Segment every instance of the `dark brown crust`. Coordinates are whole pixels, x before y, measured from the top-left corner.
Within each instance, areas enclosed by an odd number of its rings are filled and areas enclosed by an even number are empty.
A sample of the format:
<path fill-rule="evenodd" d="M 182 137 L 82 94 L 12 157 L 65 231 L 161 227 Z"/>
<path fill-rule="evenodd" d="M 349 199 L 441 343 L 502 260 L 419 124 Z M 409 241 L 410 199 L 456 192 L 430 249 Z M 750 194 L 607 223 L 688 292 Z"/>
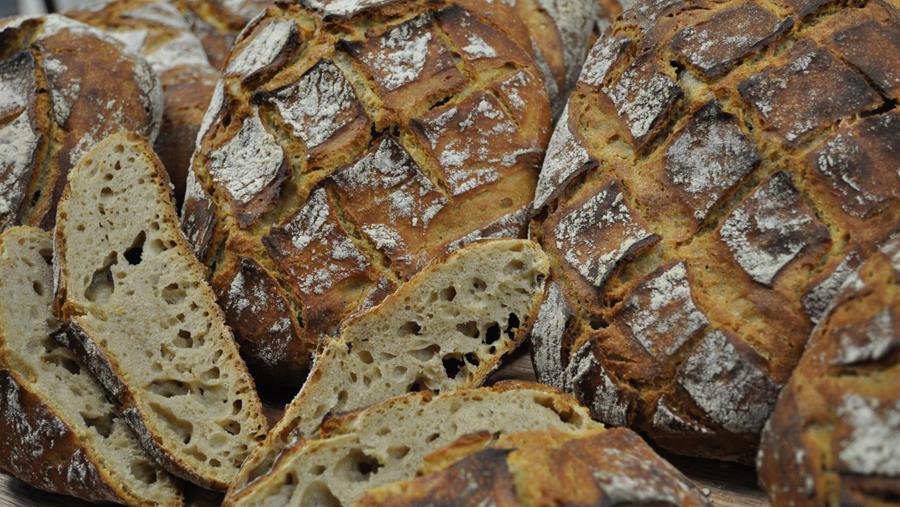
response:
<path fill-rule="evenodd" d="M 118 502 L 126 500 L 110 486 L 110 479 L 98 470 L 89 451 L 81 446 L 71 428 L 59 418 L 43 402 L 40 397 L 30 391 L 17 373 L 5 368 L 0 368 L 0 450 L 0 467 L 22 481 L 34 487 L 50 492 L 66 494 L 94 502 Z"/>
<path fill-rule="evenodd" d="M 499 506 L 540 505 L 654 505 L 707 506 L 712 505 L 682 474 L 660 457 L 632 431 L 625 429 L 612 429 L 568 434 L 555 432 L 526 432 L 504 436 L 490 448 L 480 450 L 478 446 L 470 447 L 466 456 L 458 461 L 449 456 L 450 466 L 418 478 L 374 489 L 361 498 L 358 505 L 367 507 L 376 505 L 409 506 L 432 505 L 436 502 L 443 506 L 474 506 L 486 501 Z"/>
<path fill-rule="evenodd" d="M 539 348 L 533 358 L 539 377 L 572 391 L 607 424 L 628 424 L 672 452 L 745 462 L 757 448 L 760 427 L 771 409 L 778 389 L 787 382 L 812 328 L 853 266 L 895 230 L 900 216 L 898 177 L 891 172 L 898 155 L 897 103 L 888 92 L 893 55 L 879 60 L 872 44 L 887 47 L 900 24 L 893 4 L 879 0 L 853 5 L 830 2 L 772 2 L 768 0 L 663 0 L 626 11 L 594 47 L 568 104 L 569 120 L 559 122 L 553 139 L 575 139 L 568 150 L 549 150 L 540 177 L 531 232 L 550 254 L 554 280 L 573 311 L 557 310 L 555 323 L 572 320 L 555 340 L 553 353 Z M 585 218 L 577 228 L 562 218 L 576 214 L 610 181 L 618 185 L 619 205 Z M 603 236 L 611 220 L 640 225 L 641 234 Z M 613 267 L 590 281 L 600 260 Z M 580 172 L 576 168 L 589 159 L 597 164 Z M 568 180 L 560 168 L 570 168 L 576 175 Z"/>
<path fill-rule="evenodd" d="M 896 448 L 884 440 L 884 436 L 897 434 L 900 399 L 897 381 L 900 372 L 900 238 L 895 237 L 873 254 L 850 276 L 830 309 L 815 329 L 791 381 L 784 389 L 764 432 L 757 464 L 761 483 L 775 505 L 792 504 L 800 507 L 831 504 L 850 505 L 884 505 L 892 503 L 900 494 L 897 468 L 900 458 Z"/>

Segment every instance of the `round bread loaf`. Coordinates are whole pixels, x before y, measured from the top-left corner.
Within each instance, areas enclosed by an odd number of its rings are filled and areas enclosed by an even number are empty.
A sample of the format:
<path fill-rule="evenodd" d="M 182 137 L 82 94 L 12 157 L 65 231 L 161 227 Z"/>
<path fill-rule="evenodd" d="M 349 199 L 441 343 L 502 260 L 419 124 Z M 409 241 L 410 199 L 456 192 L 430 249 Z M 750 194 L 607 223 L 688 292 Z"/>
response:
<path fill-rule="evenodd" d="M 878 0 L 848 7 L 820 1 L 668 0 L 642 3 L 625 12 L 593 48 L 549 146 L 536 191 L 533 232 L 552 257 L 553 279 L 533 334 L 534 362 L 540 380 L 572 390 L 604 423 L 637 427 L 663 447 L 680 453 L 743 461 L 751 461 L 762 428 L 812 329 L 847 273 L 900 223 L 900 110 L 900 19 L 895 8 Z"/>
<path fill-rule="evenodd" d="M 833 305 L 816 328 L 796 370 L 781 394 L 763 435 L 758 461 L 759 477 L 774 505 L 814 506 L 829 505 L 895 505 L 900 495 L 900 237 L 896 237 L 871 256 L 845 283 Z"/>
<path fill-rule="evenodd" d="M 174 5 L 164 0 L 119 0 L 94 9 L 71 11 L 65 15 L 101 29 L 124 43 L 126 47 L 144 56 L 160 79 L 164 95 L 164 109 L 160 131 L 155 146 L 175 188 L 176 202 L 182 201 L 187 173 L 194 147 L 197 132 L 219 76 L 218 72 L 210 65 L 201 42 L 192 32 L 186 20 Z"/>
<path fill-rule="evenodd" d="M 247 26 L 234 48 L 204 121 L 183 211 L 184 228 L 199 257 L 210 265 L 213 284 L 253 374 L 263 383 L 297 386 L 302 382 L 320 336 L 336 333 L 340 322 L 352 312 L 376 303 L 436 257 L 481 237 L 513 237 L 523 235 L 539 166 L 550 132 L 550 107 L 541 76 L 529 53 L 514 43 L 503 28 L 453 2 L 406 1 L 368 7 L 350 2 L 325 8 L 278 4 Z"/>
<path fill-rule="evenodd" d="M 51 228 L 55 221 L 56 204 L 65 185 L 67 174 L 95 142 L 121 130 L 132 131 L 151 140 L 157 138 L 162 112 L 162 94 L 159 81 L 146 60 L 123 47 L 121 43 L 96 29 L 58 15 L 9 18 L 0 21 L 0 160 L 0 231 L 18 223 Z"/>

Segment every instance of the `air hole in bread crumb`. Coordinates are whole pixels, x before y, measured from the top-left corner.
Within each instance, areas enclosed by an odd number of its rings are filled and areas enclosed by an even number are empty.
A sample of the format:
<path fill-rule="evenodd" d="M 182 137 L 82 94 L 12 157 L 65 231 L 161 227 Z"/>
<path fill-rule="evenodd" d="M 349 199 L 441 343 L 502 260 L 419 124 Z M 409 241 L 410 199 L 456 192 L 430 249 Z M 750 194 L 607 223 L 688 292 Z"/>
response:
<path fill-rule="evenodd" d="M 404 335 L 419 335 L 421 331 L 421 327 L 420 324 L 414 321 L 408 321 L 400 327 L 399 332 Z"/>
<path fill-rule="evenodd" d="M 476 277 L 472 279 L 472 285 L 473 289 L 477 292 L 481 292 L 485 290 L 486 290 L 487 286 L 486 282 L 481 279 Z"/>
<path fill-rule="evenodd" d="M 408 393 L 417 392 L 423 391 L 427 389 L 427 388 L 421 376 L 418 376 L 415 381 L 408 385 L 406 390 Z"/>
<path fill-rule="evenodd" d="M 485 331 L 485 336 L 483 342 L 488 345 L 492 344 L 500 339 L 501 331 L 500 325 L 496 322 L 494 322 L 489 325 Z"/>
<path fill-rule="evenodd" d="M 177 283 L 172 283 L 163 288 L 161 294 L 165 302 L 170 305 L 177 305 L 184 301 L 187 295 L 185 290 L 180 287 Z"/>
<path fill-rule="evenodd" d="M 142 461 L 132 462 L 129 468 L 132 475 L 140 481 L 149 485 L 157 482 L 157 475 L 156 468 L 148 462 Z"/>
<path fill-rule="evenodd" d="M 467 321 L 467 322 L 456 325 L 456 329 L 462 334 L 470 338 L 479 338 L 480 334 L 478 327 L 477 322 L 473 321 Z"/>
<path fill-rule="evenodd" d="M 182 348 L 193 348 L 194 342 L 191 336 L 191 333 L 183 329 L 179 330 L 173 342 L 177 347 Z"/>
<path fill-rule="evenodd" d="M 241 424 L 233 419 L 228 421 L 218 423 L 220 427 L 230 434 L 234 436 L 241 434 Z"/>
<path fill-rule="evenodd" d="M 457 293 L 455 287 L 449 286 L 440 291 L 440 296 L 442 300 L 447 301 L 453 301 L 455 298 Z"/>
<path fill-rule="evenodd" d="M 341 507 L 341 503 L 334 495 L 326 484 L 317 481 L 310 484 L 303 493 L 301 497 L 301 505 L 305 506 L 326 507 Z"/>
<path fill-rule="evenodd" d="M 442 358 L 442 362 L 446 376 L 451 379 L 456 379 L 460 372 L 466 368 L 464 361 L 456 355 L 447 355 Z"/>
<path fill-rule="evenodd" d="M 361 482 L 366 481 L 383 466 L 375 457 L 367 455 L 360 449 L 351 449 L 347 455 L 336 463 L 334 469 L 336 475 L 350 482 Z"/>
<path fill-rule="evenodd" d="M 112 252 L 107 257 L 101 267 L 93 273 L 91 280 L 85 290 L 84 295 L 88 301 L 100 303 L 105 303 L 114 292 L 115 286 L 111 270 L 111 266 L 117 264 L 118 260 L 116 252 Z"/>
<path fill-rule="evenodd" d="M 80 373 L 81 369 L 80 365 L 77 362 L 70 358 L 58 355 L 53 355 L 49 356 L 46 356 L 45 360 L 50 363 L 58 366 L 68 371 L 74 375 L 78 375 Z"/>
<path fill-rule="evenodd" d="M 171 398 L 177 396 L 182 396 L 188 394 L 190 390 L 187 384 L 178 380 L 168 379 L 159 379 L 152 382 L 148 387 L 149 390 L 154 393 L 165 398 Z"/>
<path fill-rule="evenodd" d="M 390 456 L 395 459 L 398 460 L 402 459 L 409 453 L 410 449 L 408 446 L 403 445 L 399 446 L 389 447 L 387 451 Z"/>
<path fill-rule="evenodd" d="M 213 458 L 209 460 L 209 465 L 213 467 L 217 468 L 221 467 L 222 464 L 221 463 L 218 459 Z"/>
<path fill-rule="evenodd" d="M 346 402 L 348 398 L 348 394 L 346 390 L 341 390 L 338 394 L 337 400 L 340 405 L 342 405 Z"/>
<path fill-rule="evenodd" d="M 508 262 L 504 268 L 504 274 L 511 274 L 525 270 L 525 265 L 523 261 L 516 259 Z"/>
<path fill-rule="evenodd" d="M 439 433 L 433 433 L 426 437 L 426 442 L 432 442 L 438 439 L 440 435 Z"/>
<path fill-rule="evenodd" d="M 35 293 L 40 296 L 43 296 L 44 292 L 43 284 L 39 281 L 35 281 L 32 283 L 32 287 Z"/>
<path fill-rule="evenodd" d="M 311 467 L 309 471 L 310 474 L 315 475 L 320 475 L 324 473 L 326 469 L 326 467 L 322 465 L 316 465 L 312 467 Z"/>
<path fill-rule="evenodd" d="M 221 377 L 221 370 L 217 366 L 213 366 L 213 367 L 207 370 L 200 375 L 200 378 L 205 381 L 216 380 Z"/>
<path fill-rule="evenodd" d="M 371 364 L 374 362 L 374 358 L 370 352 L 366 350 L 361 350 L 357 352 L 357 355 L 362 362 L 366 364 Z"/>
<path fill-rule="evenodd" d="M 384 436 L 390 433 L 390 428 L 386 427 L 382 427 L 377 430 L 376 433 L 377 436 Z"/>
<path fill-rule="evenodd" d="M 480 364 L 480 360 L 479 359 L 475 353 L 467 353 L 465 356 L 466 361 L 474 366 L 478 366 Z"/>
<path fill-rule="evenodd" d="M 94 417 L 81 413 L 81 416 L 87 426 L 93 429 L 104 438 L 108 438 L 111 434 L 113 429 L 113 422 L 112 417 L 108 415 L 104 416 Z"/>
<path fill-rule="evenodd" d="M 520 321 L 518 317 L 515 313 L 509 313 L 507 325 L 505 332 L 509 339 L 513 339 L 516 331 L 520 326 Z"/>
<path fill-rule="evenodd" d="M 440 346 L 436 344 L 432 344 L 424 348 L 410 351 L 409 354 L 416 359 L 421 362 L 426 362 L 432 359 L 436 355 L 440 352 Z"/>
<path fill-rule="evenodd" d="M 242 409 L 243 405 L 243 404 L 242 400 L 238 399 L 239 400 L 235 400 L 232 404 L 232 414 L 235 415 L 239 414 Z"/>
<path fill-rule="evenodd" d="M 124 256 L 127 262 L 132 265 L 138 265 L 141 263 L 143 254 L 143 247 L 146 240 L 146 235 L 144 231 L 141 231 L 133 241 L 131 246 L 125 251 Z"/>

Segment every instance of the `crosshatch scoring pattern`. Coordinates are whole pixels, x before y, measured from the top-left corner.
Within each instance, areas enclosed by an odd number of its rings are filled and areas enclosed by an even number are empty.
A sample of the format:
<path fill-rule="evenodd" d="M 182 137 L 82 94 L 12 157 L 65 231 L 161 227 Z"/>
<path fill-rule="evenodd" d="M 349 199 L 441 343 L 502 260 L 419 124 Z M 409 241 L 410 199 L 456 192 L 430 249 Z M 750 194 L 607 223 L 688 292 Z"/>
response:
<path fill-rule="evenodd" d="M 522 236 L 550 127 L 550 108 L 541 75 L 528 51 L 517 45 L 492 22 L 455 4 L 404 2 L 368 9 L 363 15 L 285 5 L 274 6 L 250 24 L 238 39 L 202 126 L 184 210 L 184 227 L 198 254 L 212 267 L 212 282 L 258 381 L 294 385 L 301 383 L 319 337 L 336 332 L 338 323 L 351 313 L 373 305 L 432 260 L 480 237 Z"/>
<path fill-rule="evenodd" d="M 648 2 L 628 12 L 592 48 L 578 83 L 551 141 L 535 195 L 533 231 L 551 255 L 554 276 L 533 334 L 535 364 L 540 380 L 571 390 L 605 423 L 638 427 L 663 447 L 686 454 L 749 461 L 777 395 L 797 361 L 808 336 L 848 273 L 890 236 L 900 218 L 898 168 L 900 149 L 900 61 L 900 19 L 894 7 L 876 0 L 837 4 L 821 0 L 743 1 L 660 0 Z"/>

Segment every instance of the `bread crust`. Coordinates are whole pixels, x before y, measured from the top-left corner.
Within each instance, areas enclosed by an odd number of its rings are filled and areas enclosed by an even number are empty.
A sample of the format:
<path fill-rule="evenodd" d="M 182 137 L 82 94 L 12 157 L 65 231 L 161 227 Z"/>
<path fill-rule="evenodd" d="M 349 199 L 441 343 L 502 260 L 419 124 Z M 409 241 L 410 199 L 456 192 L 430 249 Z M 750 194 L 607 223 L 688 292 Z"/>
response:
<path fill-rule="evenodd" d="M 900 148 L 900 118 L 883 65 L 862 56 L 900 32 L 900 18 L 894 6 L 878 0 L 860 8 L 818 4 L 803 16 L 767 0 L 649 2 L 624 13 L 594 45 L 549 146 L 535 195 L 531 233 L 549 253 L 560 295 L 544 304 L 534 359 L 539 378 L 570 389 L 604 422 L 632 426 L 669 451 L 712 458 L 750 462 L 758 445 L 760 432 L 816 321 L 854 265 L 894 231 L 900 216 L 900 179 L 883 171 Z M 851 188 L 842 177 L 858 182 Z"/>
<path fill-rule="evenodd" d="M 283 387 L 298 388 L 310 366 L 310 355 L 325 337 L 338 335 L 340 321 L 375 304 L 439 256 L 481 237 L 523 236 L 525 214 L 548 135 L 551 113 L 541 75 L 526 47 L 527 31 L 514 16 L 507 22 L 499 22 L 500 4 L 479 13 L 453 1 L 428 2 L 410 0 L 361 5 L 316 3 L 272 6 L 244 28 L 226 65 L 224 84 L 213 98 L 200 130 L 183 215 L 185 231 L 203 261 L 215 268 L 211 278 L 217 293 L 235 301 L 258 299 L 237 288 L 238 267 L 249 258 L 266 274 L 266 300 L 282 301 L 292 315 L 290 332 L 271 331 L 267 314 L 258 323 L 251 314 L 239 323 L 235 312 L 228 312 L 229 323 L 248 346 L 242 350 L 258 378 Z"/>
<path fill-rule="evenodd" d="M 162 94 L 159 81 L 143 58 L 126 50 L 120 43 L 97 30 L 73 20 L 55 15 L 11 18 L 0 29 L 0 36 L 9 46 L 13 58 L 26 58 L 31 62 L 30 83 L 23 82 L 8 74 L 3 76 L 2 87 L 16 91 L 7 93 L 0 105 L 3 142 L 16 149 L 4 150 L 4 160 L 0 161 L 0 228 L 21 224 L 51 228 L 55 220 L 56 205 L 63 191 L 67 175 L 86 151 L 100 138 L 121 130 L 135 131 L 151 139 L 156 139 L 162 114 Z M 81 51 L 93 54 L 90 64 L 77 56 Z"/>
<path fill-rule="evenodd" d="M 55 313 L 66 322 L 61 332 L 54 336 L 64 345 L 72 349 L 121 407 L 123 415 L 134 430 L 141 444 L 149 454 L 171 473 L 206 488 L 224 490 L 229 486 L 229 481 L 202 475 L 191 468 L 184 459 L 169 451 L 162 437 L 149 430 L 148 416 L 142 413 L 135 389 L 126 383 L 127 373 L 97 342 L 83 316 L 90 312 L 67 293 L 68 264 L 66 238 L 66 222 L 62 212 L 54 236 L 55 264 L 59 272 L 55 285 Z M 155 154 L 144 139 L 134 134 L 124 133 L 107 137 L 95 150 L 99 150 L 117 142 L 125 144 L 137 154 L 148 159 L 152 172 L 149 176 L 157 190 L 160 201 L 158 220 L 177 233 L 170 238 L 173 249 L 190 262 L 190 275 L 197 280 L 205 280 L 207 273 L 204 267 L 198 262 L 180 229 L 168 176 Z M 222 350 L 234 359 L 231 364 L 243 384 L 242 389 L 252 395 L 242 408 L 242 413 L 250 414 L 251 422 L 258 427 L 261 434 L 268 428 L 252 378 L 239 357 L 236 344 L 231 340 L 222 340 Z M 208 309 L 211 321 L 224 321 L 224 315 L 218 305 L 211 304 Z M 208 284 L 200 283 L 196 289 L 204 294 L 206 300 L 214 302 L 215 296 Z M 62 202 L 68 198 L 71 184 L 66 189 Z"/>
<path fill-rule="evenodd" d="M 466 442 L 466 436 L 432 455 L 435 462 L 444 461 L 443 466 L 428 465 L 434 470 L 414 479 L 377 488 L 366 493 L 357 504 L 361 506 L 411 506 L 439 504 L 450 506 L 475 506 L 491 500 L 497 505 L 599 505 L 634 502 L 658 502 L 679 505 L 707 506 L 711 504 L 684 476 L 659 456 L 631 430 L 619 428 L 567 433 L 554 431 L 517 433 L 501 436 L 492 443 L 489 435 Z M 459 490 L 465 490 L 467 495 L 459 495 Z"/>
<path fill-rule="evenodd" d="M 763 433 L 757 464 L 760 481 L 773 503 L 806 506 L 835 504 L 890 505 L 899 493 L 900 457 L 895 444 L 900 412 L 900 353 L 900 236 L 896 236 L 883 245 L 848 276 L 840 292 L 815 329 L 791 380 L 783 390 Z"/>

